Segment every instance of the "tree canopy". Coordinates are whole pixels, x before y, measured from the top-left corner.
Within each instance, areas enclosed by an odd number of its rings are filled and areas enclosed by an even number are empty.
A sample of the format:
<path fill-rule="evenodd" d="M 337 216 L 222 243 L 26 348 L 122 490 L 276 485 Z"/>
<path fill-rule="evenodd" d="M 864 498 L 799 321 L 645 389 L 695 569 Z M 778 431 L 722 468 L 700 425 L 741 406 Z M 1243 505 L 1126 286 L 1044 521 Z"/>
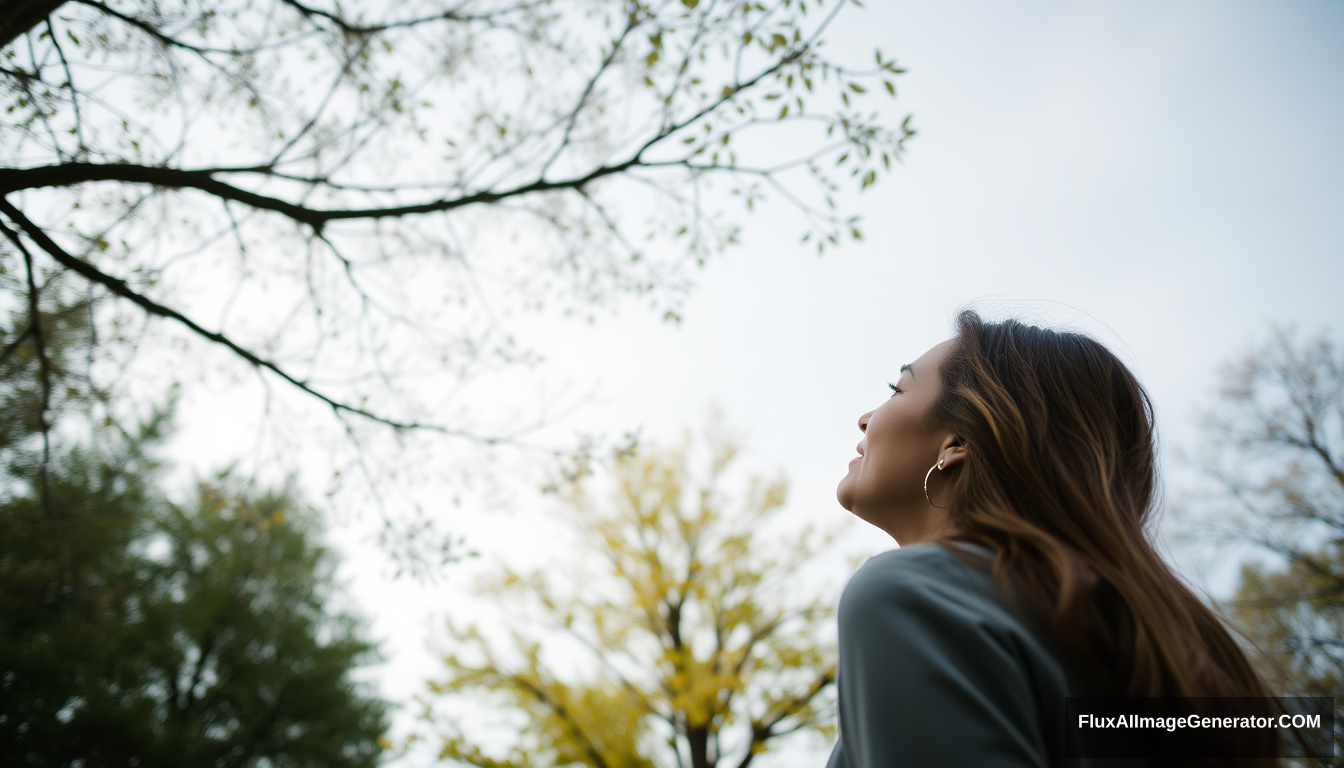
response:
<path fill-rule="evenodd" d="M 825 541 L 809 529 L 787 540 L 769 535 L 763 524 L 785 504 L 785 482 L 752 477 L 738 494 L 730 495 L 721 487 L 737 453 L 732 443 L 721 438 L 707 441 L 708 472 L 694 472 L 685 449 L 644 448 L 615 457 L 610 496 L 592 493 L 593 478 L 582 467 L 556 489 L 572 511 L 571 521 L 582 545 L 559 567 L 543 574 L 505 572 L 489 594 L 510 615 L 503 626 L 456 627 L 444 675 L 430 684 L 435 696 L 426 712 L 441 736 L 441 760 L 482 767 L 582 765 L 603 768 L 666 765 L 744 768 L 790 733 L 809 732 L 833 736 L 834 647 L 826 636 L 831 602 L 799 591 L 799 569 Z M 491 743 L 477 703 L 466 715 L 444 704 L 493 700 L 506 718 L 502 730 L 517 736 Z"/>
<path fill-rule="evenodd" d="M 164 4 L 145 0 L 9 0 L 1 27 L 0 97 L 6 106 L 0 128 L 0 265 L 12 276 L 10 303 L 35 309 L 16 335 L 41 337 L 40 309 L 77 295 L 90 301 L 97 326 L 136 336 L 136 324 L 224 352 L 272 382 L 330 410 L 352 431 L 366 424 L 432 431 L 487 443 L 508 440 L 548 417 L 544 403 L 525 418 L 484 413 L 472 406 L 509 366 L 536 360 L 509 318 L 547 304 L 572 313 L 627 295 L 643 296 L 674 319 L 690 265 L 736 240 L 736 227 L 722 206 L 734 196 L 749 210 L 769 196 L 801 211 L 801 235 L 819 248 L 859 234 L 856 216 L 835 206 L 840 183 L 866 188 L 891 167 L 913 130 L 864 102 L 875 92 L 893 96 L 900 68 L 884 54 L 827 53 L 824 34 L 846 0 L 702 1 L 691 0 L 418 0 L 400 3 L 203 0 Z"/>
<path fill-rule="evenodd" d="M 245 493 L 226 477 L 201 484 L 187 503 L 174 503 L 164 492 L 155 448 L 168 432 L 168 411 L 159 411 L 133 431 L 106 422 L 89 425 L 63 386 L 84 315 L 78 308 L 43 318 L 52 370 L 48 381 L 63 398 L 62 408 L 42 412 L 31 339 L 0 362 L 0 591 L 0 764 L 9 765 L 181 766 L 373 766 L 381 756 L 387 706 L 351 677 L 354 669 L 376 655 L 353 616 L 331 612 L 333 556 L 317 543 L 314 515 L 291 493 Z"/>

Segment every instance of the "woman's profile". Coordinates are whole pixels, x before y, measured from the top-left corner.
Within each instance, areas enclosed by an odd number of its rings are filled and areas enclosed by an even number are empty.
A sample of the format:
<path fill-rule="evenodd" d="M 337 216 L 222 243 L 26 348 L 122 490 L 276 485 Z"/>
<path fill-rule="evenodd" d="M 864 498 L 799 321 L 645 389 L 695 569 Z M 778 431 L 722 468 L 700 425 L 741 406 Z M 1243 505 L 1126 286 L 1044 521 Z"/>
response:
<path fill-rule="evenodd" d="M 890 534 L 902 548 L 873 557 L 854 574 L 839 603 L 839 739 L 828 764 L 832 768 L 876 768 L 890 766 L 1045 766 L 1089 763 L 1066 761 L 1065 698 L 1080 696 L 1179 697 L 1266 697 L 1268 689 L 1221 620 L 1170 571 L 1147 538 L 1155 503 L 1156 465 L 1152 408 L 1144 388 L 1116 356 L 1092 338 L 1011 321 L 992 323 L 967 310 L 958 317 L 956 334 L 903 368 L 888 400 L 858 419 L 863 437 L 836 494 L 844 509 Z"/>

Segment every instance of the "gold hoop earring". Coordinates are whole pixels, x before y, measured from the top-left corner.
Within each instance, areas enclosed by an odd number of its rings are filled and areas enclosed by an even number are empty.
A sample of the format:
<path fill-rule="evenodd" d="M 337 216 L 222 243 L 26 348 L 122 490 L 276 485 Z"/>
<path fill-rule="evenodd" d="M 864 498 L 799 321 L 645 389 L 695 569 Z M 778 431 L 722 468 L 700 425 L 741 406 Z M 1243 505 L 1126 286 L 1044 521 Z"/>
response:
<path fill-rule="evenodd" d="M 928 486 L 928 481 L 930 476 L 934 470 L 942 471 L 944 461 L 940 458 L 938 462 L 929 469 L 924 479 L 924 493 L 929 504 L 937 508 L 943 508 L 933 503 L 929 495 Z"/>

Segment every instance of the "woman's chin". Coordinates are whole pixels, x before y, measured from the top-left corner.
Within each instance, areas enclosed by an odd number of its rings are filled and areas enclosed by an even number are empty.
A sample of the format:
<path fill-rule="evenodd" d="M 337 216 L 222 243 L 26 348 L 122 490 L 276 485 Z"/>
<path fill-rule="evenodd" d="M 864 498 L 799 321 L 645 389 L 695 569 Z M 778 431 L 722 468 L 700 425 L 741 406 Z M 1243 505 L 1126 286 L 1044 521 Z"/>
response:
<path fill-rule="evenodd" d="M 842 478 L 837 486 L 836 493 L 837 500 L 841 507 L 848 511 L 853 512 L 853 495 L 851 486 L 853 478 L 853 473 L 851 469 L 851 473 Z"/>

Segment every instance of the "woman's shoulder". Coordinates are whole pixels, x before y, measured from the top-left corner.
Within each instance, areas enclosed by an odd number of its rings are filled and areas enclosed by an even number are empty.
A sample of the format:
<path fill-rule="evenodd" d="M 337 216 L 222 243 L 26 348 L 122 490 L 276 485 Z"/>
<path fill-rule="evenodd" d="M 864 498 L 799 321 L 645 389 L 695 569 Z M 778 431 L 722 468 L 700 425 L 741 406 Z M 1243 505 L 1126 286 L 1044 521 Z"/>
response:
<path fill-rule="evenodd" d="M 870 570 L 899 572 L 906 570 L 916 574 L 931 568 L 940 571 L 959 570 L 961 566 L 976 567 L 981 563 L 988 565 L 991 554 L 983 547 L 962 543 L 922 543 L 883 552 L 871 557 L 860 567 L 860 571 Z"/>
<path fill-rule="evenodd" d="M 991 556 L 988 550 L 971 545 L 929 543 L 882 553 L 869 559 L 855 573 L 841 595 L 837 613 L 841 631 L 853 635 L 921 632 L 969 641 L 989 642 L 1021 648 L 1031 647 L 1031 652 L 1054 656 L 1053 643 L 1024 603 L 1008 597 L 991 574 Z"/>
<path fill-rule="evenodd" d="M 917 765 L 1052 765 L 1056 725 L 1064 723 L 1063 702 L 1069 691 L 1067 675 L 1056 653 L 1021 618 L 990 575 L 990 554 L 984 549 L 962 545 L 922 544 L 873 556 L 853 575 L 841 598 L 839 610 L 841 745 L 837 765 L 864 766 L 893 764 L 902 760 Z"/>
<path fill-rule="evenodd" d="M 1002 595 L 989 573 L 990 556 L 987 550 L 969 545 L 955 544 L 947 545 L 930 543 L 911 546 L 882 553 L 870 558 L 853 575 L 842 596 L 842 606 L 847 602 L 918 603 L 926 600 L 1001 604 Z"/>

